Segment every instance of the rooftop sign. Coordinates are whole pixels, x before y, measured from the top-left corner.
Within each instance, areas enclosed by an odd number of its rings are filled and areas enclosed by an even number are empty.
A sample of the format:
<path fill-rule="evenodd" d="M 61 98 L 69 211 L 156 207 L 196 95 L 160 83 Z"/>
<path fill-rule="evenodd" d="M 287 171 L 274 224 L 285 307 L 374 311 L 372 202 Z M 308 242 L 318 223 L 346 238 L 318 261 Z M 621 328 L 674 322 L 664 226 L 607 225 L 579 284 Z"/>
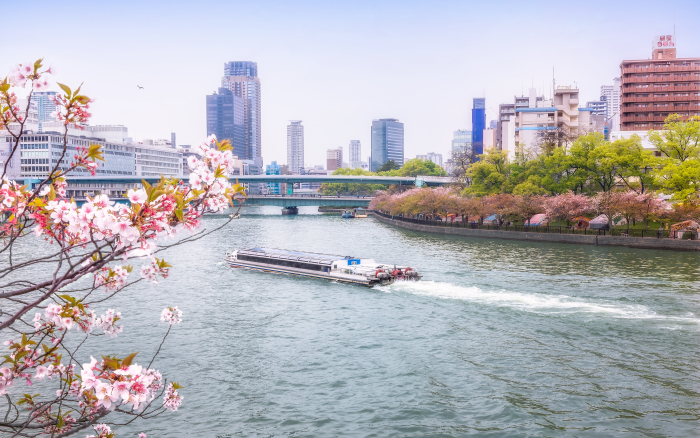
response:
<path fill-rule="evenodd" d="M 654 49 L 675 48 L 676 46 L 675 35 L 655 35 L 652 45 Z"/>

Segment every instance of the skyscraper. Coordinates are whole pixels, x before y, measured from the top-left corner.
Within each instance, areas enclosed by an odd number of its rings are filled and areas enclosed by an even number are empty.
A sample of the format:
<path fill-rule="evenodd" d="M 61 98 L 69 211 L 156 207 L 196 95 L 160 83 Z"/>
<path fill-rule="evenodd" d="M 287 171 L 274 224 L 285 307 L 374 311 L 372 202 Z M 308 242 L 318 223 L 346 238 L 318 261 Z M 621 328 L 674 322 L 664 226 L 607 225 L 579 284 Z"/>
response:
<path fill-rule="evenodd" d="M 613 119 L 609 121 L 616 125 L 615 131 L 619 130 L 620 100 L 621 78 L 613 78 L 613 85 L 605 85 L 601 86 L 601 101 L 605 101 L 606 105 L 606 109 L 605 116 L 606 120 Z"/>
<path fill-rule="evenodd" d="M 476 156 L 483 154 L 483 131 L 486 127 L 485 106 L 485 98 L 474 98 L 473 101 L 472 117 L 473 149 Z"/>
<path fill-rule="evenodd" d="M 304 128 L 301 120 L 292 120 L 287 127 L 287 164 L 291 173 L 299 175 L 304 166 Z"/>
<path fill-rule="evenodd" d="M 245 153 L 243 158 L 251 160 L 261 157 L 261 92 L 260 81 L 258 77 L 257 63 L 247 61 L 225 62 L 224 69 L 224 75 L 222 79 L 222 87 L 229 89 L 234 95 L 243 99 L 244 117 Z"/>
<path fill-rule="evenodd" d="M 473 146 L 472 131 L 466 130 L 458 130 L 454 131 L 451 150 L 453 154 L 458 154 L 466 152 L 471 152 Z"/>
<path fill-rule="evenodd" d="M 398 166 L 403 166 L 404 162 L 404 124 L 399 122 L 398 119 L 380 119 L 372 121 L 371 138 L 371 157 L 370 170 L 375 171 L 389 160 L 394 161 Z"/>
<path fill-rule="evenodd" d="M 172 148 L 176 148 L 177 147 L 176 140 L 176 133 L 172 132 L 174 133 L 171 133 L 171 146 Z"/>
<path fill-rule="evenodd" d="M 46 122 L 56 121 L 57 119 L 50 114 L 56 110 L 56 104 L 50 100 L 50 96 L 54 96 L 58 93 L 52 91 L 40 92 L 35 91 L 32 95 L 31 100 L 31 105 L 37 110 L 38 116 L 38 131 L 43 133 L 43 123 Z"/>
<path fill-rule="evenodd" d="M 349 147 L 349 164 L 351 168 L 359 168 L 362 166 L 361 149 L 361 144 L 359 140 L 351 140 Z"/>
<path fill-rule="evenodd" d="M 220 142 L 226 139 L 230 141 L 233 149 L 233 155 L 243 159 L 246 153 L 244 107 L 244 99 L 233 94 L 233 92 L 226 88 L 219 88 L 218 93 L 206 96 L 207 136 L 214 134 Z"/>

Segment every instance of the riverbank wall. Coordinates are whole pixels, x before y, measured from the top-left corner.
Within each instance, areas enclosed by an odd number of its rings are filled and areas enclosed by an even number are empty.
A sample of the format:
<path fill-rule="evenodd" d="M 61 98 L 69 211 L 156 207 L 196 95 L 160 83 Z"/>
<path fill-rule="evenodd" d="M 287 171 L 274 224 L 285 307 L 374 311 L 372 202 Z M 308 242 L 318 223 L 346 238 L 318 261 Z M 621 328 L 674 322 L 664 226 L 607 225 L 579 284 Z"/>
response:
<path fill-rule="evenodd" d="M 483 238 L 528 241 L 591 245 L 600 246 L 619 246 L 635 248 L 681 251 L 695 251 L 700 252 L 700 240 L 684 240 L 665 238 L 661 239 L 651 237 L 647 238 L 591 235 L 563 234 L 491 230 L 483 230 L 463 228 L 456 228 L 426 225 L 411 223 L 384 217 L 375 213 L 372 217 L 376 220 L 383 223 L 415 231 L 447 235 L 454 235 Z"/>

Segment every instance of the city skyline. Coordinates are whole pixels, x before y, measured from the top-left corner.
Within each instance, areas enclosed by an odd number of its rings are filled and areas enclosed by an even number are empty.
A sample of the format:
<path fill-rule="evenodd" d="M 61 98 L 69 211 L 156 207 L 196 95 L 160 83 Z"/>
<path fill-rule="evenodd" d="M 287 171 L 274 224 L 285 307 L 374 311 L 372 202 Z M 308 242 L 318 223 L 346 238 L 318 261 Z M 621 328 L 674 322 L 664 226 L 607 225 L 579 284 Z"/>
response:
<path fill-rule="evenodd" d="M 116 11 L 114 19 L 93 30 L 79 52 L 51 37 L 52 29 L 37 27 L 23 42 L 7 48 L 0 67 L 9 70 L 11 61 L 42 56 L 57 69 L 59 82 L 84 83 L 83 91 L 95 99 L 93 124 L 122 124 L 128 126 L 134 138 L 165 138 L 175 131 L 179 144 L 197 144 L 205 136 L 204 99 L 220 86 L 222 64 L 234 60 L 256 61 L 265 90 L 262 95 L 262 153 L 265 163 L 286 161 L 286 122 L 291 119 L 305 119 L 307 165 L 322 164 L 326 149 L 347 145 L 354 138 L 369 146 L 371 120 L 389 117 L 400 119 L 409 128 L 405 143 L 407 157 L 432 151 L 447 154 L 455 130 L 470 128 L 472 98 L 486 97 L 486 121 L 497 119 L 496 108 L 534 85 L 540 95 L 550 96 L 553 66 L 557 83 L 579 87 L 582 101 L 599 101 L 600 86 L 612 84 L 623 59 L 647 59 L 653 35 L 674 32 L 673 6 L 679 58 L 697 55 L 700 32 L 691 22 L 700 14 L 698 2 L 680 1 L 650 17 L 643 2 L 613 4 L 595 3 L 567 23 L 555 17 L 574 8 L 545 1 L 533 8 L 511 2 L 512 15 L 498 16 L 499 5 L 449 2 L 434 10 L 428 5 L 387 2 L 374 6 L 376 15 L 367 15 L 371 5 L 363 3 L 352 5 L 300 3 L 293 8 L 280 3 L 262 2 L 255 5 L 206 2 L 196 11 L 163 10 L 153 5 L 141 5 L 138 16 Z M 107 9 L 84 2 L 73 2 L 74 7 L 46 3 L 31 12 L 34 19 L 75 20 L 88 23 L 98 20 Z M 215 27 L 201 36 L 194 29 L 209 26 L 211 12 L 223 13 L 234 9 L 251 17 L 240 24 L 241 30 L 234 45 Z M 517 23 L 529 21 L 547 25 L 533 27 L 526 32 L 536 42 L 547 34 L 563 34 L 579 30 L 575 52 L 567 49 L 568 42 L 547 40 L 526 49 L 517 45 Z M 7 14 L 21 16 L 31 11 L 23 4 L 9 4 Z M 390 54 L 368 51 L 372 44 L 390 44 L 394 47 Z M 349 65 L 373 65 L 372 75 L 358 75 Z M 612 25 L 621 11 L 634 26 L 622 28 Z M 600 23 L 601 31 L 583 36 L 587 24 Z M 8 23 L 9 34 L 22 34 L 20 24 Z M 490 65 L 474 69 L 474 59 L 490 59 Z M 431 69 L 413 68 L 418 59 L 431 63 Z M 426 31 L 413 35 L 411 29 L 425 23 Z M 548 47 L 545 55 L 532 56 L 535 50 Z M 509 53 L 509 58 L 499 58 L 496 53 Z M 487 24 L 480 17 L 496 17 Z M 381 27 L 379 17 L 387 18 Z"/>

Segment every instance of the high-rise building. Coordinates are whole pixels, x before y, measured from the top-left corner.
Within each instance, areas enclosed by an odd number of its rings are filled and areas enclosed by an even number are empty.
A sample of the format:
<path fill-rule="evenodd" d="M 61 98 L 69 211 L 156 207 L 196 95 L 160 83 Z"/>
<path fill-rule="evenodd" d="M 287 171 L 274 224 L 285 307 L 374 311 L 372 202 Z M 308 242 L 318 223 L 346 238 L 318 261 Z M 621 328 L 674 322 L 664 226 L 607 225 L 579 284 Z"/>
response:
<path fill-rule="evenodd" d="M 258 75 L 257 63 L 247 61 L 225 62 L 224 69 L 224 75 L 222 79 L 222 87 L 229 89 L 234 95 L 243 99 L 244 134 L 245 142 L 245 149 L 243 158 L 250 160 L 257 158 L 262 157 L 261 148 L 261 90 L 260 81 Z"/>
<path fill-rule="evenodd" d="M 451 149 L 452 154 L 459 153 L 468 152 L 472 152 L 472 131 L 468 130 L 458 130 L 454 131 Z"/>
<path fill-rule="evenodd" d="M 483 154 L 483 131 L 486 127 L 485 106 L 485 98 L 473 98 L 472 121 L 472 137 L 474 154 L 478 155 Z"/>
<path fill-rule="evenodd" d="M 265 174 L 268 175 L 281 175 L 281 167 L 276 161 L 272 161 L 268 166 L 267 164 Z M 267 194 L 281 194 L 280 187 L 280 183 L 267 183 Z"/>
<path fill-rule="evenodd" d="M 37 111 L 38 123 L 38 132 L 44 132 L 44 123 L 56 121 L 56 117 L 52 114 L 56 109 L 56 104 L 52 101 L 50 96 L 55 96 L 58 94 L 52 91 L 38 92 L 35 91 L 32 95 L 31 100 L 32 107 Z"/>
<path fill-rule="evenodd" d="M 343 152 L 342 147 L 335 149 L 327 149 L 327 165 L 326 167 L 328 171 L 333 171 L 342 168 L 343 162 Z"/>
<path fill-rule="evenodd" d="M 287 164 L 289 167 L 292 174 L 299 174 L 304 167 L 304 127 L 301 120 L 292 120 L 287 127 Z"/>
<path fill-rule="evenodd" d="M 503 139 L 503 133 L 509 130 L 508 126 L 503 125 L 508 122 L 514 123 L 517 108 L 539 107 L 544 100 L 545 97 L 534 94 L 534 102 L 530 103 L 533 97 L 530 92 L 528 96 L 514 96 L 514 103 L 503 104 L 499 105 L 499 116 L 496 129 L 496 147 L 500 150 L 508 149 L 508 139 Z"/>
<path fill-rule="evenodd" d="M 600 92 L 601 100 L 606 102 L 606 112 L 605 116 L 607 120 L 615 115 L 620 113 L 620 94 L 621 78 L 613 78 L 613 85 L 603 85 Z"/>
<path fill-rule="evenodd" d="M 531 89 L 528 107 L 516 107 L 514 117 L 509 115 L 509 120 L 502 121 L 501 150 L 513 160 L 519 152 L 524 159 L 540 153 L 539 148 L 543 143 L 555 143 L 558 147 L 569 143 L 582 134 L 592 131 L 595 127 L 592 123 L 592 108 L 579 108 L 579 90 L 570 86 L 557 86 L 553 91 L 553 100 L 545 100 L 536 96 L 536 89 Z"/>
<path fill-rule="evenodd" d="M 246 150 L 245 146 L 244 105 L 244 99 L 237 96 L 227 88 L 219 88 L 217 93 L 206 95 L 207 136 L 214 134 L 218 141 L 229 140 L 233 149 L 233 154 L 241 159 L 245 156 Z"/>
<path fill-rule="evenodd" d="M 376 171 L 380 167 L 390 160 L 400 166 L 404 165 L 404 124 L 395 119 L 380 119 L 372 121 L 371 136 L 371 171 Z"/>
<path fill-rule="evenodd" d="M 598 116 L 602 116 L 607 117 L 608 106 L 605 96 L 601 96 L 601 101 L 589 101 L 586 103 L 586 107 L 592 109 L 592 115 Z"/>
<path fill-rule="evenodd" d="M 498 121 L 496 120 L 491 120 L 489 124 L 489 129 L 491 129 L 496 130 L 498 125 Z"/>
<path fill-rule="evenodd" d="M 491 148 L 495 148 L 496 146 L 496 129 L 492 128 L 488 128 L 483 131 L 484 143 L 484 150 L 487 150 Z"/>
<path fill-rule="evenodd" d="M 654 38 L 651 59 L 621 61 L 621 117 L 620 122 L 622 131 L 638 131 L 659 130 L 663 128 L 664 121 L 670 114 L 678 114 L 685 117 L 700 114 L 700 58 L 676 58 L 676 44 L 674 35 L 661 35 Z"/>
<path fill-rule="evenodd" d="M 174 133 L 171 133 L 171 146 L 172 148 L 176 148 L 177 147 L 176 140 L 176 133 L 172 132 Z"/>
<path fill-rule="evenodd" d="M 361 148 L 361 144 L 359 140 L 351 140 L 349 147 L 349 164 L 351 168 L 362 168 Z"/>

